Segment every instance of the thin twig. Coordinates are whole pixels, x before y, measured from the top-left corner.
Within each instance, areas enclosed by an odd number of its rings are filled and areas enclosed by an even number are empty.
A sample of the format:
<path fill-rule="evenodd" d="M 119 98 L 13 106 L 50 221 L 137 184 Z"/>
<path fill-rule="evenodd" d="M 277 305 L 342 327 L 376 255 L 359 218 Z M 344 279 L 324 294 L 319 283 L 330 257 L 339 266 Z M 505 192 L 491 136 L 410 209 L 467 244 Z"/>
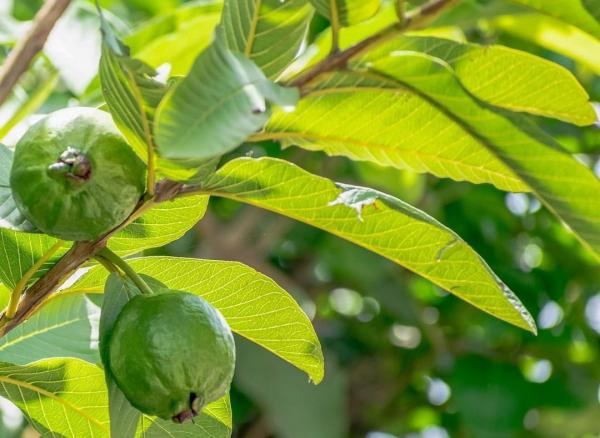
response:
<path fill-rule="evenodd" d="M 290 86 L 294 86 L 303 90 L 303 88 L 317 78 L 326 73 L 345 68 L 351 59 L 362 54 L 368 50 L 381 44 L 408 30 L 419 28 L 427 24 L 445 9 L 459 0 L 433 0 L 407 15 L 403 22 L 397 22 L 355 45 L 345 50 L 330 54 L 328 57 L 289 83 Z"/>
<path fill-rule="evenodd" d="M 9 95 L 21 76 L 28 68 L 31 62 L 37 53 L 42 50 L 49 34 L 53 27 L 70 3 L 70 0 L 47 0 L 43 7 L 38 12 L 29 30 L 10 53 L 4 63 L 0 68 L 0 105 L 5 102 Z"/>

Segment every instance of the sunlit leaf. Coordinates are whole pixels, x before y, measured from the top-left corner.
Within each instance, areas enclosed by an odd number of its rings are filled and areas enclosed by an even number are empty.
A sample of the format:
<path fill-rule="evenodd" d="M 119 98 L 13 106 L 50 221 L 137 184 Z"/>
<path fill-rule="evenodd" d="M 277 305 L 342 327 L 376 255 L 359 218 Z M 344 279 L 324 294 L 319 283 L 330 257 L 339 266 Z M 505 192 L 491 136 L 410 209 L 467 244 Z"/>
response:
<path fill-rule="evenodd" d="M 490 22 L 492 26 L 507 33 L 573 59 L 592 70 L 595 74 L 600 75 L 600 40 L 573 26 L 544 15 L 532 13 L 532 14 L 507 15 L 496 18 Z"/>
<path fill-rule="evenodd" d="M 469 127 L 475 136 L 480 139 L 480 147 L 488 150 L 499 158 L 519 176 L 550 210 L 565 222 L 584 243 L 600 254 L 600 200 L 597 195 L 600 191 L 600 182 L 591 170 L 564 151 L 555 141 L 526 119 L 507 112 L 495 111 L 473 99 L 461 86 L 447 66 L 427 55 L 397 54 L 373 63 L 372 68 L 398 79 L 401 83 L 411 87 L 434 101 Z"/>
<path fill-rule="evenodd" d="M 598 20 L 598 16 L 600 9 L 600 1 L 596 0 L 562 0 L 558 1 L 540 0 L 512 0 L 512 1 L 532 8 L 565 22 L 573 25 L 589 33 L 597 38 L 600 38 L 600 23 Z"/>
<path fill-rule="evenodd" d="M 258 134 L 255 139 L 269 138 L 278 140 L 287 145 L 296 144 L 306 149 L 323 151 L 331 155 L 343 155 L 353 159 L 373 162 L 381 165 L 408 169 L 418 172 L 428 172 L 440 177 L 449 177 L 456 180 L 477 183 L 490 183 L 501 189 L 512 191 L 527 191 L 526 187 L 513 172 L 492 153 L 481 146 L 479 138 L 472 135 L 464 125 L 438 107 L 434 102 L 392 81 L 360 73 L 343 73 L 330 75 L 319 87 L 301 100 L 294 112 L 288 113 L 277 111 L 267 125 L 263 134 Z"/>
<path fill-rule="evenodd" d="M 345 26 L 358 23 L 367 19 L 376 14 L 380 6 L 380 0 L 310 0 L 318 12 L 331 20 L 338 20 L 340 24 Z"/>
<path fill-rule="evenodd" d="M 322 380 L 324 372 L 323 358 L 319 342 L 310 321 L 292 297 L 269 278 L 240 263 L 231 262 L 163 257 L 151 257 L 127 260 L 138 273 L 145 274 L 163 283 L 170 288 L 195 293 L 201 296 L 221 312 L 231 327 L 233 331 L 264 347 L 304 371 L 317 383 Z M 95 268 L 63 293 L 102 293 L 107 274 L 103 269 Z"/>
<path fill-rule="evenodd" d="M 269 79 L 276 79 L 297 55 L 305 38 L 313 11 L 309 4 L 304 0 L 226 0 L 224 5 L 222 25 L 227 43 L 230 49 L 241 53 L 254 62 L 264 73 Z"/>
<path fill-rule="evenodd" d="M 336 185 L 330 180 L 313 175 L 288 162 L 269 158 L 257 159 L 241 158 L 229 162 L 205 183 L 204 190 L 213 194 L 246 203 L 281 214 L 317 227 L 379 254 L 420 275 L 477 307 L 501 319 L 528 330 L 535 331 L 534 321 L 519 300 L 491 270 L 482 258 L 456 234 L 423 212 L 391 196 L 369 189 L 345 185 Z"/>
<path fill-rule="evenodd" d="M 396 52 L 423 52 L 446 62 L 466 89 L 476 97 L 493 105 L 514 111 L 520 111 L 555 118 L 579 125 L 592 125 L 597 119 L 587 93 L 570 71 L 559 65 L 525 52 L 498 45 L 484 46 L 454 42 L 446 39 L 412 36 L 414 37 L 400 37 L 365 56 L 361 63 L 377 60 L 381 56 L 392 55 Z"/>

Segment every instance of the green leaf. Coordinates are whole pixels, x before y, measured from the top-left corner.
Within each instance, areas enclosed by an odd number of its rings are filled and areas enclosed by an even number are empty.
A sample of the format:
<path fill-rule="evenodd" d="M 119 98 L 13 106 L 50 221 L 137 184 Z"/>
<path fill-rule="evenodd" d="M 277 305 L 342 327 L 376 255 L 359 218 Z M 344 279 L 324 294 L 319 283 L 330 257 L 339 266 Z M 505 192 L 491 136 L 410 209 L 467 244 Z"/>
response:
<path fill-rule="evenodd" d="M 271 279 L 240 263 L 218 261 L 162 257 L 150 257 L 128 260 L 129 264 L 140 274 L 145 274 L 161 282 L 170 288 L 195 293 L 201 296 L 222 313 L 234 332 L 258 344 L 307 373 L 316 384 L 322 380 L 324 372 L 323 358 L 318 338 L 308 318 L 291 296 L 281 288 Z M 98 267 L 93 269 L 63 293 L 102 293 L 107 273 Z"/>
<path fill-rule="evenodd" d="M 305 0 L 225 0 L 221 25 L 223 29 L 225 38 L 230 49 L 241 53 L 254 62 L 264 73 L 270 79 L 277 79 L 299 52 L 304 41 L 314 11 Z"/>
<path fill-rule="evenodd" d="M 162 157 L 170 159 L 206 159 L 220 156 L 238 146 L 251 134 L 262 127 L 270 117 L 270 105 L 274 103 L 285 106 L 292 106 L 297 98 L 297 90 L 282 88 L 268 81 L 258 67 L 243 57 L 228 50 L 221 39 L 217 38 L 213 44 L 202 54 L 198 57 L 189 75 L 170 90 L 161 103 L 156 113 L 155 134 L 159 153 Z"/>
<path fill-rule="evenodd" d="M 600 200 L 597 195 L 600 191 L 600 182 L 589 168 L 577 161 L 556 142 L 527 120 L 510 113 L 493 109 L 473 99 L 461 86 L 446 65 L 426 55 L 418 55 L 397 53 L 372 64 L 372 68 L 409 86 L 431 99 L 470 128 L 474 136 L 480 138 L 480 146 L 498 157 L 518 175 L 551 211 L 564 221 L 584 243 L 600 255 Z"/>
<path fill-rule="evenodd" d="M 197 196 L 189 199 L 182 198 L 156 204 L 149 211 L 122 230 L 109 240 L 108 246 L 114 251 L 123 256 L 140 252 L 145 249 L 163 246 L 180 238 L 196 224 L 204 215 L 208 202 L 208 196 Z"/>
<path fill-rule="evenodd" d="M 342 26 L 346 26 L 358 23 L 374 16 L 380 8 L 380 0 L 309 0 L 319 13 L 331 20 L 336 16 Z"/>
<path fill-rule="evenodd" d="M 600 57 L 596 55 L 600 52 L 600 40 L 573 26 L 550 17 L 534 13 L 529 14 L 509 15 L 502 16 L 490 21 L 491 25 L 497 29 L 555 52 L 570 58 L 582 64 L 598 75 L 600 75 Z"/>
<path fill-rule="evenodd" d="M 113 33 L 106 21 L 102 18 L 101 25 L 103 35 L 102 54 L 99 69 L 102 91 L 115 123 L 134 150 L 146 162 L 149 146 L 153 147 L 152 130 L 154 110 L 166 92 L 167 86 L 153 79 L 156 73 L 152 68 L 140 61 L 129 58 L 129 50 Z"/>
<path fill-rule="evenodd" d="M 0 339 L 0 361 L 20 365 L 43 359 L 63 357 L 75 357 L 94 364 L 99 362 L 98 349 L 97 327 L 101 310 L 84 295 L 64 296 L 59 295 L 53 296 L 34 314 L 24 322 L 20 324 Z"/>
<path fill-rule="evenodd" d="M 398 37 L 392 42 L 365 56 L 361 63 L 375 61 L 380 57 L 399 52 L 423 52 L 446 62 L 465 88 L 477 98 L 502 108 L 555 118 L 581 126 L 594 124 L 597 118 L 587 93 L 570 71 L 559 65 L 525 52 L 497 45 L 487 46 L 459 43 L 445 39 L 426 37 Z"/>
<path fill-rule="evenodd" d="M 116 383 L 110 371 L 108 349 L 113 328 L 121 311 L 130 299 L 140 294 L 140 291 L 117 273 L 111 273 L 105 284 L 102 306 L 102 312 L 99 326 L 100 342 L 100 354 L 105 371 L 105 378 L 108 391 L 108 397 L 110 424 L 110 433 L 111 437 L 130 438 L 135 436 L 138 424 L 141 420 L 142 414 L 130 404 Z"/>
<path fill-rule="evenodd" d="M 319 150 L 335 156 L 343 155 L 356 160 L 369 161 L 385 166 L 407 169 L 418 172 L 428 172 L 440 177 L 449 177 L 455 180 L 476 183 L 490 183 L 503 190 L 518 192 L 527 191 L 526 187 L 510 169 L 492 153 L 481 146 L 479 138 L 475 137 L 458 121 L 443 111 L 433 102 L 392 81 L 360 73 L 342 73 L 331 75 L 315 90 L 302 99 L 293 113 L 276 112 L 265 128 L 265 132 L 252 137 L 258 140 L 263 138 L 280 140 L 285 145 L 295 144 L 310 150 Z"/>
<path fill-rule="evenodd" d="M 74 437 L 95 436 L 108 437 L 109 425 L 106 391 L 102 370 L 98 367 L 78 359 L 61 359 L 44 360 L 25 365 L 0 364 L 0 395 L 9 399 L 21 409 L 35 428 L 44 436 L 55 436 Z"/>
<path fill-rule="evenodd" d="M 8 287 L 12 289 L 22 277 L 25 272 L 43 255 L 58 242 L 58 240 L 43 234 L 36 234 L 21 232 L 0 228 L 0 281 Z M 72 243 L 66 241 L 63 246 L 49 261 L 42 265 L 35 278 L 37 278 L 47 271 L 68 249 Z"/>
<path fill-rule="evenodd" d="M 598 18 L 600 7 L 600 1 L 596 0 L 563 0 L 559 1 L 539 0 L 511 0 L 514 2 L 527 6 L 584 30 L 597 38 L 600 38 L 600 25 Z"/>
<path fill-rule="evenodd" d="M 482 258 L 456 234 L 423 212 L 391 196 L 369 189 L 345 185 L 336 185 L 329 180 L 311 174 L 288 162 L 269 158 L 258 159 L 240 158 L 225 164 L 203 187 L 205 192 L 246 203 L 287 216 L 322 229 L 381 255 L 420 275 L 477 307 L 499 318 L 526 330 L 535 331 L 535 325 L 531 317 L 519 300 L 491 270 Z"/>
<path fill-rule="evenodd" d="M 143 25 L 125 38 L 125 42 L 129 45 L 134 57 L 155 67 L 159 67 L 165 65 L 169 66 L 171 75 L 183 75 L 187 74 L 198 54 L 208 46 L 211 41 L 215 28 L 219 22 L 221 16 L 222 2 L 210 0 L 185 4 L 170 13 L 162 13 L 154 19 Z"/>
<path fill-rule="evenodd" d="M 13 151 L 0 143 L 0 228 L 4 228 L 19 231 L 26 231 L 33 232 L 35 228 L 21 213 L 18 209 L 13 198 L 10 183 L 10 171 L 12 166 L 13 156 Z"/>

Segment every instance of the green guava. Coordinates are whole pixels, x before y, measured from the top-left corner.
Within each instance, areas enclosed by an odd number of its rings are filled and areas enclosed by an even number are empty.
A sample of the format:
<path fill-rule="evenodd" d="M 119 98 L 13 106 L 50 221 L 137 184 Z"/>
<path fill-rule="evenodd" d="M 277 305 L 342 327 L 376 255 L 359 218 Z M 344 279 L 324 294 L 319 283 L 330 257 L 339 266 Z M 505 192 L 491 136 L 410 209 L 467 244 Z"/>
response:
<path fill-rule="evenodd" d="M 181 423 L 197 415 L 203 406 L 219 399 L 228 392 L 234 374 L 235 362 L 235 347 L 232 332 L 221 314 L 203 299 L 191 293 L 170 290 L 154 295 L 141 295 L 128 302 L 119 315 L 112 332 L 108 347 L 108 361 L 110 370 L 117 384 L 132 405 L 145 414 L 151 415 Z"/>
<path fill-rule="evenodd" d="M 121 136 L 108 113 L 92 108 L 67 108 L 50 114 L 33 125 L 16 145 L 10 178 L 11 189 L 17 207 L 25 217 L 44 233 L 66 240 L 86 241 L 93 240 L 123 222 L 132 212 L 144 191 L 145 179 L 145 166 Z"/>

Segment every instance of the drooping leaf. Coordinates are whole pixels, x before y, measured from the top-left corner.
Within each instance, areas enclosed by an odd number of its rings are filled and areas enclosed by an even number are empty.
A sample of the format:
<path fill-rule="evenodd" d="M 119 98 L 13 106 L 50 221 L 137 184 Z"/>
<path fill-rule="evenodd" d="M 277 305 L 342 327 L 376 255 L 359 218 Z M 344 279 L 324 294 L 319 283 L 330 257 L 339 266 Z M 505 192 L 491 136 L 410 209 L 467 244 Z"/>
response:
<path fill-rule="evenodd" d="M 35 228 L 21 213 L 18 209 L 13 198 L 10 183 L 10 171 L 13 159 L 13 151 L 0 143 L 0 228 L 4 228 L 12 230 L 33 232 Z"/>
<path fill-rule="evenodd" d="M 142 26 L 126 37 L 125 41 L 130 48 L 133 56 L 157 68 L 166 66 L 171 75 L 184 75 L 188 73 L 195 59 L 201 51 L 207 47 L 211 41 L 215 28 L 219 22 L 221 16 L 222 2 L 217 0 L 207 0 L 199 2 L 193 2 L 185 4 L 171 12 L 161 14 Z"/>
<path fill-rule="evenodd" d="M 191 292 L 200 295 L 221 312 L 234 332 L 258 344 L 304 371 L 317 383 L 323 379 L 323 358 L 319 342 L 310 321 L 292 297 L 269 278 L 242 264 L 233 262 L 162 257 L 149 257 L 128 260 L 129 264 L 139 273 L 148 275 L 173 289 Z M 63 293 L 102 293 L 104 282 L 107 276 L 106 272 L 99 268 L 94 268 Z"/>
<path fill-rule="evenodd" d="M 262 127 L 270 117 L 272 103 L 287 106 L 294 105 L 297 98 L 297 90 L 283 88 L 267 80 L 260 69 L 250 61 L 226 48 L 220 36 L 210 47 L 197 58 L 189 75 L 174 86 L 167 94 L 160 104 L 156 114 L 155 133 L 158 150 L 161 156 L 168 159 L 207 159 L 220 156 L 238 146 L 251 134 Z"/>
<path fill-rule="evenodd" d="M 269 158 L 258 159 L 240 158 L 227 163 L 205 183 L 204 191 L 220 196 L 246 203 L 290 217 L 322 229 L 381 255 L 411 270 L 477 307 L 501 319 L 527 330 L 535 331 L 535 325 L 530 315 L 510 289 L 496 276 L 482 258 L 456 234 L 423 212 L 391 196 L 366 188 L 335 184 L 329 180 L 311 174 L 288 162 Z"/>
<path fill-rule="evenodd" d="M 137 253 L 145 249 L 163 246 L 178 239 L 193 227 L 203 216 L 206 210 L 209 198 L 205 196 L 198 196 L 188 199 L 182 198 L 157 204 L 146 213 L 131 224 L 119 232 L 109 240 L 108 246 L 114 251 L 122 255 L 127 255 Z"/>
<path fill-rule="evenodd" d="M 108 437 L 109 425 L 106 389 L 102 370 L 96 366 L 78 359 L 59 358 L 39 361 L 26 365 L 13 365 L 6 363 L 0 364 L 0 395 L 9 399 L 20 408 L 34 427 L 45 436 L 81 437 L 86 436 Z"/>
<path fill-rule="evenodd" d="M 167 86 L 153 79 L 156 73 L 152 68 L 140 61 L 129 58 L 129 49 L 114 34 L 106 21 L 101 19 L 103 36 L 102 55 L 99 68 L 102 91 L 113 118 L 116 124 L 134 150 L 142 160 L 147 161 L 149 147 L 153 146 L 152 130 L 154 110 L 165 93 Z"/>
<path fill-rule="evenodd" d="M 571 25 L 550 17 L 535 13 L 504 15 L 490 21 L 491 25 L 497 29 L 570 58 L 591 69 L 595 74 L 600 75 L 600 57 L 596 55 L 600 52 L 600 40 L 581 30 Z"/>
<path fill-rule="evenodd" d="M 346 26 L 358 23 L 372 17 L 376 14 L 380 7 L 380 0 L 310 0 L 318 12 L 332 21 L 337 20 L 341 25 Z"/>
<path fill-rule="evenodd" d="M 559 1 L 539 0 L 512 0 L 512 1 L 532 8 L 565 22 L 573 25 L 589 33 L 597 38 L 600 38 L 600 23 L 598 19 L 600 4 L 599 0 L 563 0 Z"/>
<path fill-rule="evenodd" d="M 108 398 L 110 425 L 110 434 L 115 437 L 130 438 L 135 436 L 138 425 L 141 420 L 142 413 L 131 405 L 116 383 L 110 369 L 108 352 L 112 331 L 120 313 L 130 299 L 140 294 L 140 291 L 120 275 L 116 273 L 111 273 L 106 281 L 104 289 L 101 318 L 99 324 L 100 346 L 100 354 L 105 372 L 106 385 L 108 389 Z"/>
<path fill-rule="evenodd" d="M 44 359 L 66 357 L 75 357 L 96 365 L 99 361 L 97 328 L 101 310 L 84 295 L 64 296 L 55 296 L 45 303 L 41 309 L 0 339 L 0 361 L 20 365 L 24 365 L 31 362 Z"/>
<path fill-rule="evenodd" d="M 418 172 L 428 172 L 440 177 L 449 177 L 456 180 L 477 183 L 490 183 L 501 189 L 511 191 L 528 191 L 526 187 L 510 169 L 489 151 L 481 147 L 479 138 L 475 137 L 459 122 L 438 108 L 435 103 L 385 78 L 375 77 L 360 73 L 341 73 L 332 75 L 300 101 L 295 111 L 291 113 L 277 111 L 266 126 L 265 132 L 252 137 L 256 139 L 277 139 L 286 145 L 298 145 L 306 149 L 324 151 L 330 155 L 344 155 L 356 160 L 370 161 L 381 165 L 408 169 Z"/>
<path fill-rule="evenodd" d="M 494 110 L 475 100 L 463 89 L 447 66 L 436 59 L 425 55 L 403 54 L 398 52 L 394 55 L 373 63 L 372 68 L 398 80 L 433 100 L 467 126 L 480 140 L 480 146 L 496 156 L 515 172 L 553 213 L 565 222 L 584 243 L 600 255 L 600 200 L 597 195 L 600 191 L 600 182 L 591 170 L 564 151 L 555 141 L 526 119 L 504 111 Z"/>
<path fill-rule="evenodd" d="M 558 119 L 581 126 L 594 124 L 597 118 L 587 93 L 570 71 L 559 65 L 525 52 L 498 45 L 486 46 L 456 42 L 445 39 L 429 37 L 402 36 L 366 55 L 360 62 L 369 62 L 396 52 L 423 52 L 446 62 L 466 89 L 479 99 L 505 109 L 535 114 Z"/>
<path fill-rule="evenodd" d="M 225 0 L 221 25 L 223 29 L 223 34 L 230 49 L 242 53 L 259 67 L 269 79 L 276 79 L 286 68 L 299 52 L 306 35 L 313 14 L 313 10 L 305 0 Z"/>

